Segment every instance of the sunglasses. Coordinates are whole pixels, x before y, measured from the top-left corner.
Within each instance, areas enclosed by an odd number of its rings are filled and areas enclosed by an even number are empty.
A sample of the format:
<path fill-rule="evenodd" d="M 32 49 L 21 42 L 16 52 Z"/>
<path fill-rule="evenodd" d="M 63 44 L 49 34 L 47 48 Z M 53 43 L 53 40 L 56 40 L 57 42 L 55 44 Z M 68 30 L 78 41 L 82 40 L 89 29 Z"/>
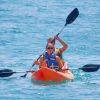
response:
<path fill-rule="evenodd" d="M 47 49 L 55 49 L 52 47 L 47 47 Z"/>

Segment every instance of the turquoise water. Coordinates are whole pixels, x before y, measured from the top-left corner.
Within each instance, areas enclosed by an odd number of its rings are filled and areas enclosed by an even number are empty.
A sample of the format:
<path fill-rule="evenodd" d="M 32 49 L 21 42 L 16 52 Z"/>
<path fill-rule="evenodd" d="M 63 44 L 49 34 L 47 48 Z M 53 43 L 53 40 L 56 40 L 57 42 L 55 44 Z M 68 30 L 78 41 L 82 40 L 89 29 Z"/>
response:
<path fill-rule="evenodd" d="M 63 55 L 65 59 L 68 63 L 71 68 L 79 68 L 89 63 L 100 64 L 100 17 L 99 19 L 100 13 L 100 4 L 99 0 L 62 0 L 49 0 L 47 3 L 47 0 L 0 0 L 0 69 L 6 68 L 11 69 L 15 71 L 25 71 L 29 69 L 32 64 L 44 50 L 46 44 L 46 40 L 49 36 L 53 36 L 59 32 L 65 23 L 65 20 L 67 16 L 73 9 L 77 7 L 79 9 L 80 13 L 79 17 L 75 21 L 75 22 L 67 26 L 64 30 L 60 35 L 63 40 L 68 43 L 69 47 L 67 51 Z M 43 85 L 34 84 L 31 80 L 31 73 L 25 78 L 19 77 L 24 74 L 18 73 L 19 74 L 14 74 L 10 77 L 4 78 L 0 78 L 0 100 L 88 100 L 86 99 L 93 100 L 100 100 L 100 71 L 92 73 L 87 73 L 77 70 L 73 70 L 73 74 L 75 75 L 75 79 L 72 81 L 67 81 L 59 84 Z M 60 44 L 56 45 L 60 47 Z M 36 66 L 33 68 L 36 69 Z"/>

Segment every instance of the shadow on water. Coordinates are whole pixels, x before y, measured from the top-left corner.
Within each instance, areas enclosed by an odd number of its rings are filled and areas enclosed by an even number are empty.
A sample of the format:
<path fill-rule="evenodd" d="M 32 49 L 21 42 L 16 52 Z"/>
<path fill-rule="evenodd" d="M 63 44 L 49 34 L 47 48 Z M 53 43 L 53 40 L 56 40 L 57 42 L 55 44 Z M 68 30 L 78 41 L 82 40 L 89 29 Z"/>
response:
<path fill-rule="evenodd" d="M 59 82 L 47 81 L 40 81 L 31 79 L 32 84 L 35 85 L 47 86 L 54 85 L 59 85 L 67 83 L 65 82 L 70 82 L 74 80 L 64 80 Z"/>
<path fill-rule="evenodd" d="M 50 85 L 56 85 L 61 84 L 66 82 L 64 81 L 59 82 L 47 81 L 40 81 L 31 79 L 32 84 L 35 85 L 47 86 Z"/>

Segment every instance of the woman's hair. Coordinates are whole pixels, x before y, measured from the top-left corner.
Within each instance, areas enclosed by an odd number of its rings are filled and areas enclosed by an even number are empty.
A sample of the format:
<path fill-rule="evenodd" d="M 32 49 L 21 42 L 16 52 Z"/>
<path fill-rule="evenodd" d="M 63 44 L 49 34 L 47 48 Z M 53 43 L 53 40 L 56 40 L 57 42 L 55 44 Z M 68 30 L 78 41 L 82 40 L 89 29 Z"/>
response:
<path fill-rule="evenodd" d="M 55 44 L 55 40 L 54 37 L 49 37 L 47 41 L 48 43 L 52 43 Z"/>
<path fill-rule="evenodd" d="M 53 47 L 55 46 L 51 43 L 47 43 L 46 48 L 46 50 L 49 46 L 53 46 Z"/>

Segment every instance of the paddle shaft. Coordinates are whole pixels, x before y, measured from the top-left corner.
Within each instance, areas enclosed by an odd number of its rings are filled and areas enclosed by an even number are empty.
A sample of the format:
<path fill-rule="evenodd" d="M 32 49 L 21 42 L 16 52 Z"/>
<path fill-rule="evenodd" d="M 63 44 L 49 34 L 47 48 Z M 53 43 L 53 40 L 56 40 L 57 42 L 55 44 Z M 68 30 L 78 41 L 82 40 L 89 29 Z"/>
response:
<path fill-rule="evenodd" d="M 73 21 L 78 17 L 79 13 L 78 9 L 76 8 L 67 16 L 66 21 L 66 23 L 65 24 L 56 36 L 60 35 L 61 33 L 67 25 L 73 23 L 71 22 L 75 22 Z"/>
<path fill-rule="evenodd" d="M 73 68 L 61 69 L 64 70 L 81 70 L 85 72 L 95 72 L 99 70 L 100 66 L 100 64 L 88 64 L 86 65 L 82 66 L 84 67 L 78 68 Z M 20 72 L 16 72 L 12 70 L 8 69 L 2 69 L 4 70 L 0 70 L 0 77 L 8 77 L 16 73 L 25 73 L 28 72 L 26 73 L 32 72 L 36 72 L 34 70 L 30 71 L 22 72 L 24 71 Z"/>
<path fill-rule="evenodd" d="M 26 77 L 29 71 L 31 71 L 33 67 L 35 64 L 34 62 L 33 64 L 30 68 L 28 72 L 27 70 L 26 73 L 20 77 Z M 37 58 L 37 62 L 39 60 L 42 55 L 41 55 Z"/>
<path fill-rule="evenodd" d="M 5 72 L 5 71 L 1 73 L 0 74 L 4 74 L 7 73 L 5 74 L 10 73 L 14 73 L 12 74 L 17 73 L 22 73 L 29 72 L 27 73 L 32 72 L 36 72 L 32 70 L 33 71 L 16 71 L 18 72 L 14 71 L 10 72 Z"/>
<path fill-rule="evenodd" d="M 85 72 L 95 72 L 99 70 L 100 66 L 100 64 L 88 64 L 86 65 L 82 66 L 84 67 L 78 68 L 73 68 L 61 69 L 64 70 L 81 70 Z M 36 72 L 34 70 L 30 71 L 22 72 L 24 71 L 20 72 L 16 72 L 12 70 L 8 69 L 2 69 L 4 70 L 0 70 L 0 77 L 8 77 L 16 73 L 25 73 L 28 72 L 26 73 L 32 72 Z"/>
<path fill-rule="evenodd" d="M 58 34 L 56 34 L 56 36 L 60 35 L 62 31 L 63 31 L 66 26 L 64 25 L 61 30 L 60 30 Z"/>

